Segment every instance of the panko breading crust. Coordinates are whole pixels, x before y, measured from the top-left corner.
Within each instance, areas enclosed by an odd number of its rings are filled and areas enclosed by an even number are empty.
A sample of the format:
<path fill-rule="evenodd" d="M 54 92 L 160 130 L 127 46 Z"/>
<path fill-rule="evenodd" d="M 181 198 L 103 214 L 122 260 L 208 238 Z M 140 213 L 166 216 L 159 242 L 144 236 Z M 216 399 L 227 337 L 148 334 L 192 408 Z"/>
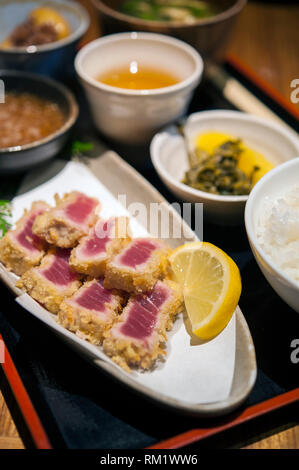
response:
<path fill-rule="evenodd" d="M 30 253 L 14 239 L 13 235 L 21 229 L 29 214 L 41 205 L 47 208 L 51 207 L 48 204 L 42 201 L 37 201 L 32 204 L 30 211 L 25 210 L 23 216 L 17 221 L 15 230 L 9 230 L 1 240 L 0 238 L 0 261 L 5 265 L 6 269 L 13 272 L 18 275 L 22 275 L 26 271 L 32 267 L 38 265 L 45 253 L 46 244 L 41 239 L 37 246 L 38 252 Z"/>
<path fill-rule="evenodd" d="M 104 333 L 110 329 L 117 319 L 120 311 L 124 302 L 124 298 L 122 294 L 116 291 L 112 291 L 113 298 L 112 302 L 105 305 L 108 310 L 108 312 L 102 315 L 96 313 L 71 301 L 83 290 L 89 287 L 98 280 L 93 280 L 87 282 L 71 297 L 64 300 L 60 306 L 57 321 L 64 327 L 71 331 L 76 332 L 78 336 L 82 337 L 92 343 L 97 345 L 101 343 L 104 337 Z"/>
<path fill-rule="evenodd" d="M 78 193 L 75 191 L 65 194 L 61 199 L 58 194 L 55 194 L 55 198 L 56 206 L 46 213 L 42 214 L 36 218 L 33 227 L 33 231 L 35 234 L 49 243 L 62 248 L 70 248 L 74 247 L 82 236 L 87 235 L 88 229 L 95 224 L 97 218 L 97 214 L 100 209 L 100 203 L 94 198 L 90 198 L 97 202 L 97 208 L 91 216 L 89 220 L 87 230 L 79 225 L 80 224 L 71 223 L 63 213 L 58 212 L 64 208 L 66 204 L 70 203 L 77 197 Z"/>
<path fill-rule="evenodd" d="M 183 298 L 181 290 L 178 284 L 169 280 L 163 281 L 172 291 L 172 297 L 164 303 L 159 312 L 159 320 L 154 332 L 154 337 L 150 348 L 142 340 L 126 337 L 120 337 L 114 334 L 113 328 L 105 333 L 105 339 L 103 343 L 103 347 L 106 354 L 112 358 L 112 360 L 128 372 L 132 371 L 130 366 L 140 366 L 144 369 L 149 369 L 158 357 L 166 354 L 163 346 L 167 339 L 166 332 L 172 328 L 176 314 L 181 311 L 183 304 Z M 123 312 L 130 307 L 136 296 L 132 295 L 128 303 Z M 123 314 L 121 314 L 118 321 L 115 325 L 116 326 L 122 322 Z"/>
<path fill-rule="evenodd" d="M 55 253 L 55 249 L 50 249 L 47 255 L 42 260 L 41 264 L 37 267 L 32 268 L 25 272 L 22 276 L 16 283 L 17 287 L 24 290 L 34 299 L 42 305 L 49 311 L 52 313 L 57 314 L 61 304 L 65 297 L 68 297 L 78 290 L 81 284 L 78 274 L 78 280 L 75 280 L 65 287 L 61 288 L 56 287 L 54 284 L 40 274 L 39 270 L 47 268 L 49 264 L 49 260 L 52 254 Z"/>
<path fill-rule="evenodd" d="M 119 217 L 120 225 L 126 225 L 125 236 L 123 236 L 116 231 L 113 239 L 107 243 L 106 253 L 102 257 L 88 258 L 82 258 L 78 253 L 81 248 L 89 237 L 90 234 L 80 239 L 78 246 L 72 250 L 70 258 L 70 265 L 75 271 L 95 278 L 99 278 L 104 276 L 106 269 L 107 262 L 115 255 L 121 251 L 131 240 L 129 228 L 128 229 L 129 219 L 126 217 Z M 93 227 L 90 231 L 94 231 Z"/>
<path fill-rule="evenodd" d="M 164 243 L 164 246 L 154 251 L 142 270 L 140 271 L 128 268 L 129 267 L 116 265 L 112 260 L 108 261 L 106 267 L 104 285 L 108 288 L 115 288 L 133 293 L 138 293 L 145 292 L 153 288 L 158 279 L 162 279 L 167 273 L 169 265 L 168 258 L 171 251 Z"/>

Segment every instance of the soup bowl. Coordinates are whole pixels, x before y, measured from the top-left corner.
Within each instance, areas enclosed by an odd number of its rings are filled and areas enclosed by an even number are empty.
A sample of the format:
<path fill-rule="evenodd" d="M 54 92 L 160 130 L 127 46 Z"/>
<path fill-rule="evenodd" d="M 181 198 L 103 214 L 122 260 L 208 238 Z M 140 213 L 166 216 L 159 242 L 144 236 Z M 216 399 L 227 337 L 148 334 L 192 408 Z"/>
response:
<path fill-rule="evenodd" d="M 92 0 L 99 13 L 99 17 L 101 26 L 101 30 L 104 34 L 108 34 L 126 31 L 145 31 L 166 34 L 180 39 L 195 47 L 202 56 L 204 60 L 208 59 L 219 60 L 223 59 L 231 36 L 236 19 L 246 3 L 246 0 L 209 0 L 209 2 L 216 11 L 215 15 L 203 19 L 199 19 L 189 24 L 185 24 L 179 21 L 172 22 L 166 21 L 151 21 L 137 18 L 121 12 L 120 9 L 125 0 Z"/>
<path fill-rule="evenodd" d="M 64 121 L 61 127 L 47 136 L 43 138 L 27 144 L 4 148 L 0 148 L 0 177 L 4 174 L 10 174 L 25 171 L 54 157 L 63 147 L 66 143 L 69 135 L 73 126 L 76 121 L 79 111 L 77 103 L 72 93 L 66 87 L 54 80 L 43 76 L 26 72 L 7 70 L 0 70 L 0 80 L 4 85 L 5 92 L 28 93 L 42 97 L 56 104 L 62 112 L 64 116 Z M 2 99 L 0 99 L 0 107 L 3 106 Z M 2 97 L 0 92 L 0 98 Z"/>
<path fill-rule="evenodd" d="M 191 99 L 194 90 L 200 81 L 203 71 L 203 62 L 200 55 L 190 46 L 174 38 L 150 33 L 121 33 L 104 37 L 91 42 L 80 50 L 75 59 L 75 68 L 86 93 L 91 109 L 96 127 L 109 138 L 126 143 L 135 144 L 140 144 L 148 142 L 158 129 L 170 123 L 183 115 Z M 133 62 L 145 67 L 149 67 L 166 72 L 176 77 L 178 81 L 175 85 L 145 90 L 128 89 L 111 86 L 99 81 L 98 77 L 118 67 L 128 66 Z"/>

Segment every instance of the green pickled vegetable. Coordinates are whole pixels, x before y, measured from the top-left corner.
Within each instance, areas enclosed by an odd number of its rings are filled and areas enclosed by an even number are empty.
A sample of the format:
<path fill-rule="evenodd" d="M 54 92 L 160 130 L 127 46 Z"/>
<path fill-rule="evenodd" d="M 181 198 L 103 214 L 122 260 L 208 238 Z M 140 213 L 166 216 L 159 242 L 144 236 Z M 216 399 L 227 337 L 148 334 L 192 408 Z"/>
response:
<path fill-rule="evenodd" d="M 120 7 L 120 11 L 127 14 L 144 20 L 159 21 L 171 21 L 182 22 L 188 24 L 200 19 L 211 17 L 217 13 L 214 8 L 210 5 L 208 1 L 190 0 L 125 0 Z"/>

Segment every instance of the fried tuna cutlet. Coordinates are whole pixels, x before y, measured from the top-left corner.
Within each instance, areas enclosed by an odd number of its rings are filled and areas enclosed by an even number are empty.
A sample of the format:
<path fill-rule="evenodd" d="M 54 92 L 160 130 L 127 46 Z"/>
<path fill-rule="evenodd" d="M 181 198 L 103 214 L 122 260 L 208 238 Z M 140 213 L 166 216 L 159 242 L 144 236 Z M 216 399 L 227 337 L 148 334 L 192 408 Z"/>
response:
<path fill-rule="evenodd" d="M 108 290 L 104 287 L 102 278 L 98 280 L 94 279 L 85 283 L 74 295 L 64 300 L 61 305 L 58 315 L 58 321 L 61 325 L 94 344 L 102 343 L 103 335 L 113 324 L 117 319 L 124 299 L 120 292 Z"/>
<path fill-rule="evenodd" d="M 183 300 L 181 291 L 178 285 L 172 281 L 158 281 L 150 292 L 143 294 L 132 295 L 118 320 L 111 329 L 105 333 L 105 339 L 103 343 L 104 350 L 115 362 L 126 370 L 130 372 L 130 366 L 140 366 L 145 369 L 150 368 L 156 359 L 161 355 L 165 354 L 165 350 L 162 347 L 163 343 L 167 340 L 166 333 L 172 326 L 175 315 L 181 311 Z"/>
<path fill-rule="evenodd" d="M 24 290 L 34 299 L 44 306 L 48 310 L 54 314 L 58 313 L 60 305 L 65 297 L 71 296 L 81 285 L 79 274 L 72 271 L 69 265 L 70 250 L 56 248 L 52 248 L 42 260 L 41 264 L 37 267 L 32 268 L 25 272 L 15 285 Z"/>
<path fill-rule="evenodd" d="M 13 271 L 16 275 L 21 275 L 26 271 L 32 267 L 38 265 L 44 255 L 47 244 L 32 232 L 32 227 L 36 217 L 47 211 L 50 207 L 48 204 L 42 201 L 37 201 L 32 204 L 30 211 L 25 210 L 23 216 L 17 221 L 15 230 L 9 230 L 6 234 L 0 241 L 0 260 L 9 271 Z"/>
<path fill-rule="evenodd" d="M 158 239 L 150 238 L 136 238 L 131 241 L 121 252 L 108 261 L 106 267 L 104 285 L 108 288 L 115 288 L 135 293 L 148 291 L 155 285 L 156 281 L 165 275 L 168 267 L 168 257 L 170 253 L 170 249 L 165 243 Z"/>
<path fill-rule="evenodd" d="M 104 276 L 107 262 L 111 257 L 117 253 L 130 241 L 129 228 L 128 229 L 129 219 L 126 217 L 112 217 L 111 219 L 105 220 L 100 219 L 95 226 L 91 228 L 89 234 L 81 239 L 78 246 L 73 249 L 71 253 L 70 262 L 71 267 L 77 272 L 97 278 Z"/>
<path fill-rule="evenodd" d="M 97 213 L 100 207 L 97 199 L 89 197 L 77 191 L 65 194 L 61 199 L 57 194 L 55 196 L 56 206 L 46 213 L 39 216 L 35 219 L 32 232 L 49 243 L 62 248 L 67 248 L 74 247 L 82 236 L 86 236 L 89 230 L 95 223 L 97 219 Z"/>

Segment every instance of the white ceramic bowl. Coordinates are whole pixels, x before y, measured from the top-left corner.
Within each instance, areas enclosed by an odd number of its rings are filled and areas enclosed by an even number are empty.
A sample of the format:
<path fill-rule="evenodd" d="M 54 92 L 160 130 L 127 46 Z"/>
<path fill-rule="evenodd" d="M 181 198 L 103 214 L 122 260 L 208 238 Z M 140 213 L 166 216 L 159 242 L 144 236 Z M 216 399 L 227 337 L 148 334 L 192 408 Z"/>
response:
<path fill-rule="evenodd" d="M 273 288 L 284 301 L 299 313 L 299 284 L 282 270 L 274 264 L 272 260 L 264 251 L 260 245 L 256 234 L 258 221 L 260 215 L 263 208 L 263 201 L 266 197 L 275 199 L 281 196 L 293 186 L 299 182 L 299 157 L 291 161 L 286 162 L 268 173 L 257 183 L 251 192 L 248 199 L 245 210 L 245 224 L 248 237 L 251 247 L 257 262 L 264 275 Z"/>
<path fill-rule="evenodd" d="M 150 140 L 156 131 L 183 115 L 192 96 L 193 91 L 200 81 L 203 70 L 203 61 L 195 49 L 181 41 L 167 36 L 151 33 L 119 33 L 98 39 L 83 47 L 77 55 L 75 62 L 75 67 L 85 90 L 97 128 L 110 138 L 129 143 L 143 143 Z M 179 82 L 174 85 L 162 88 L 149 90 L 130 90 L 110 86 L 95 80 L 101 74 L 117 67 L 128 65 L 134 61 L 145 66 L 150 66 L 169 72 L 179 78 Z"/>
<path fill-rule="evenodd" d="M 158 174 L 168 188 L 181 200 L 195 202 L 200 202 L 204 204 L 204 218 L 216 224 L 227 225 L 241 224 L 244 219 L 244 209 L 248 196 L 227 196 L 215 195 L 192 188 L 182 183 L 185 172 L 189 167 L 188 159 L 183 138 L 178 133 L 174 127 L 170 127 L 153 138 L 150 149 L 152 162 Z M 209 131 L 217 131 L 227 133 L 240 138 L 251 148 L 260 152 L 276 165 L 293 158 L 299 154 L 299 141 L 296 134 L 279 124 L 265 119 L 237 111 L 216 110 L 214 111 L 205 111 L 192 114 L 187 120 L 185 126 L 185 132 L 188 140 L 192 143 L 198 134 Z"/>

